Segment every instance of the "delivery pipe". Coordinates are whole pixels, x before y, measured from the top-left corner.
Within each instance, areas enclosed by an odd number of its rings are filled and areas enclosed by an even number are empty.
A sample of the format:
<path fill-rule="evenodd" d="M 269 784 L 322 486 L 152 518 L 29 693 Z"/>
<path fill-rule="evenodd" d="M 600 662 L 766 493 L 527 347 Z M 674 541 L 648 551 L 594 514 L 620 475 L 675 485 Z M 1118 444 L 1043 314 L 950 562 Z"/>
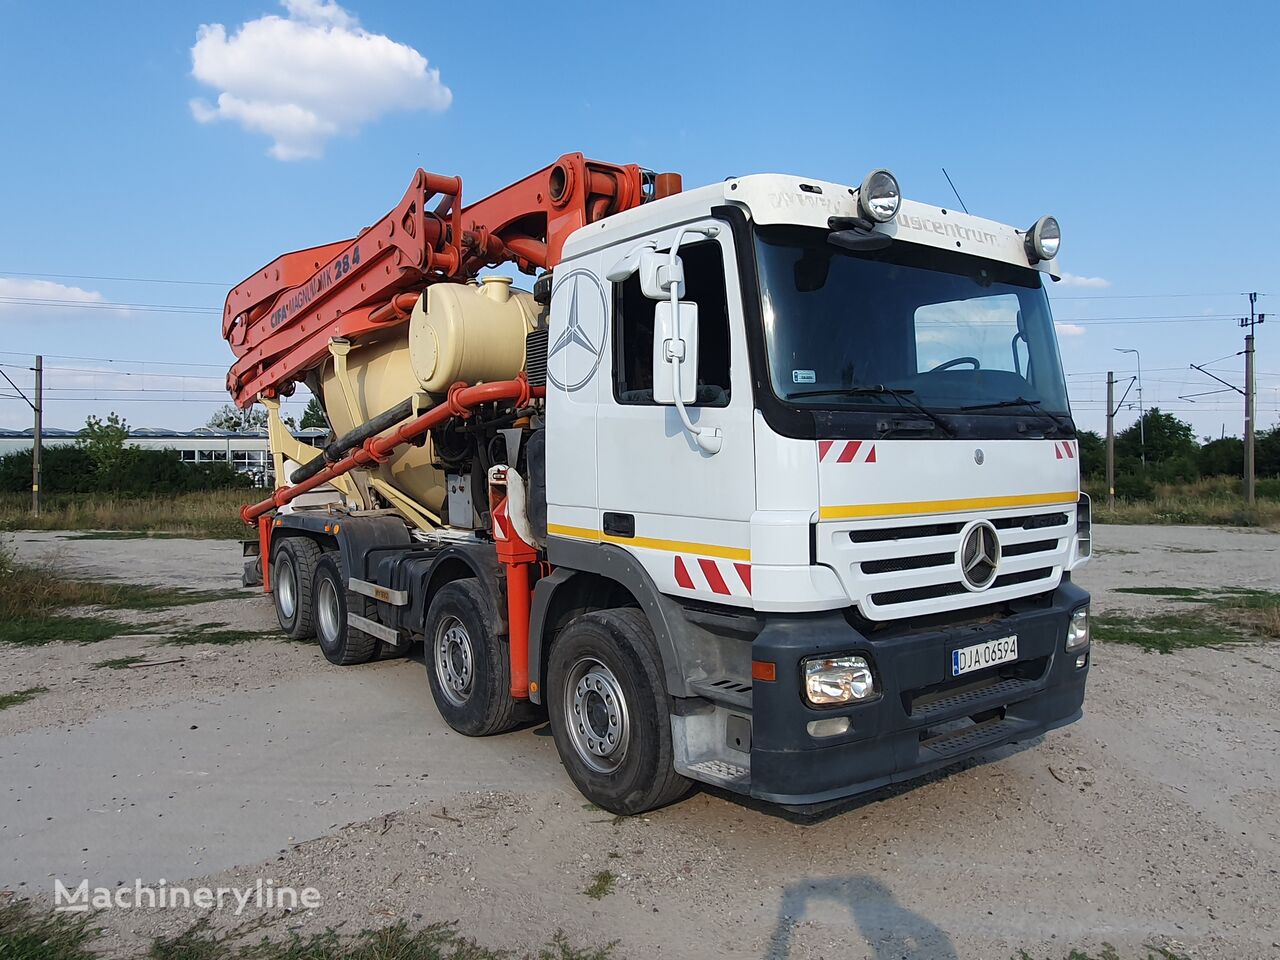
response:
<path fill-rule="evenodd" d="M 314 458 L 294 471 L 289 478 L 291 483 L 296 484 L 303 482 L 316 474 L 328 464 L 336 462 L 345 454 L 363 441 L 384 431 L 409 418 L 413 412 L 413 398 L 407 398 L 402 402 L 346 433 L 324 448 L 322 454 Z"/>
<path fill-rule="evenodd" d="M 469 418 L 473 408 L 481 404 L 503 400 L 514 400 L 517 407 L 526 406 L 531 398 L 545 396 L 545 387 L 531 387 L 522 372 L 513 380 L 499 381 L 473 386 L 460 382 L 449 388 L 446 401 L 383 436 L 367 439 L 357 448 L 341 460 L 326 467 L 300 483 L 276 490 L 272 496 L 258 503 L 244 506 L 241 510 L 241 519 L 251 525 L 259 517 L 290 502 L 298 496 L 356 468 L 387 461 L 397 447 L 415 440 L 453 417 Z"/>

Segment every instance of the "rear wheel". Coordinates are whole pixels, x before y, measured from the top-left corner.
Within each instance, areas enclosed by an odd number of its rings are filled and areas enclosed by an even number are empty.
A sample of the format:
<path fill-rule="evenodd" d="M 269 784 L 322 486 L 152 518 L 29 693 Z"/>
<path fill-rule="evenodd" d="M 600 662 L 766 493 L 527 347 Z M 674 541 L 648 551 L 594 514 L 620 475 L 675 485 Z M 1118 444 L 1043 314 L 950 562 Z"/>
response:
<path fill-rule="evenodd" d="M 290 537 L 282 541 L 274 551 L 271 569 L 271 584 L 273 601 L 281 629 L 290 639 L 301 640 L 314 636 L 312 587 L 317 564 L 323 553 L 315 542 L 305 537 Z"/>
<path fill-rule="evenodd" d="M 331 553 L 323 556 L 317 564 L 312 589 L 315 630 L 320 646 L 326 658 L 335 665 L 349 665 L 365 663 L 373 659 L 378 650 L 379 640 L 349 625 L 348 614 L 354 604 L 359 601 L 363 610 L 362 598 L 347 589 L 339 557 Z"/>
<path fill-rule="evenodd" d="M 424 659 L 433 697 L 441 715 L 452 729 L 467 736 L 486 736 L 510 729 L 515 723 L 515 700 L 511 697 L 509 649 L 497 636 L 496 625 L 487 597 L 476 579 L 462 579 L 445 584 L 433 597 L 428 613 L 425 635 Z"/>
<path fill-rule="evenodd" d="M 627 608 L 587 613 L 569 622 L 552 647 L 548 668 L 548 712 L 558 752 L 572 780 L 586 798 L 613 813 L 635 815 L 677 801 L 689 791 L 692 783 L 675 771 L 669 705 L 659 651 L 648 620 L 640 610 Z"/>

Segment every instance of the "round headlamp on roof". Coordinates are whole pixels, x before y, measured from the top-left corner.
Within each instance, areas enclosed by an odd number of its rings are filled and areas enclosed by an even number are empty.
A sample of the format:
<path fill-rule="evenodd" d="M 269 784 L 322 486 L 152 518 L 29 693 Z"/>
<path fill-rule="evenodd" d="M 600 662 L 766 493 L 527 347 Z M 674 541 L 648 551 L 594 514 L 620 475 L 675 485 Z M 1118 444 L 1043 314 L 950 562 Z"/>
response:
<path fill-rule="evenodd" d="M 1061 237 L 1060 226 L 1054 217 L 1046 215 L 1038 219 L 1025 235 L 1024 244 L 1029 261 L 1033 264 L 1054 259 L 1059 251 Z"/>
<path fill-rule="evenodd" d="M 858 206 L 860 214 L 867 219 L 882 223 L 890 221 L 897 215 L 901 198 L 898 182 L 892 173 L 885 169 L 875 169 L 864 178 L 858 192 Z"/>

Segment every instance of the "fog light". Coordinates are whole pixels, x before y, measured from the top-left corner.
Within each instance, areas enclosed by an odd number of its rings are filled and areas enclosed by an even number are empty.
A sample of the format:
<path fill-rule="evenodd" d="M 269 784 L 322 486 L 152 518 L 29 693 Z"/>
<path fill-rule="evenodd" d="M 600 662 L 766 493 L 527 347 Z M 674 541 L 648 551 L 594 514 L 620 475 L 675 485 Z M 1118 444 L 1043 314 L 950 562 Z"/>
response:
<path fill-rule="evenodd" d="M 813 658 L 803 661 L 805 694 L 809 702 L 815 705 L 843 704 L 865 700 L 876 695 L 874 679 L 868 663 L 862 656 L 846 656 L 833 658 Z"/>
<path fill-rule="evenodd" d="M 820 738 L 834 736 L 846 733 L 850 728 L 850 721 L 848 717 L 835 717 L 808 722 L 807 731 L 811 737 Z"/>
<path fill-rule="evenodd" d="M 1088 654 L 1086 653 L 1078 655 L 1075 661 L 1075 665 L 1078 670 L 1084 668 L 1088 661 Z"/>
<path fill-rule="evenodd" d="M 897 215 L 900 203 L 900 192 L 897 180 L 887 169 L 877 169 L 868 174 L 859 188 L 857 201 L 860 213 L 866 218 L 881 223 L 890 221 Z"/>
<path fill-rule="evenodd" d="M 1070 618 L 1066 635 L 1065 649 L 1070 652 L 1081 649 L 1090 643 L 1089 608 L 1085 606 L 1073 612 Z"/>
<path fill-rule="evenodd" d="M 1040 217 L 1025 236 L 1024 244 L 1029 261 L 1033 264 L 1041 261 L 1054 259 L 1059 251 L 1061 236 L 1059 224 L 1053 216 Z"/>

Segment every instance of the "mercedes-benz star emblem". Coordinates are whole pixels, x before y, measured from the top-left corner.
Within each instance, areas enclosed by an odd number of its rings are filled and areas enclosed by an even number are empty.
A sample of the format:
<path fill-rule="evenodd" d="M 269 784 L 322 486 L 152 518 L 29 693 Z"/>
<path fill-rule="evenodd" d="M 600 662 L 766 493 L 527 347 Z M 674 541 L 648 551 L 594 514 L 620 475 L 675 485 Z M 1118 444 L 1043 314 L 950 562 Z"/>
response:
<path fill-rule="evenodd" d="M 974 461 L 977 465 L 982 465 L 985 459 L 983 450 L 980 448 L 976 448 L 973 455 Z"/>
<path fill-rule="evenodd" d="M 600 365 L 606 343 L 604 291 L 596 277 L 587 271 L 579 270 L 567 275 L 561 285 L 570 284 L 570 301 L 565 329 L 548 349 L 548 379 L 557 387 L 568 392 L 579 390 L 591 381 Z M 551 362 L 558 357 L 562 357 L 559 363 Z M 584 303 L 579 301 L 581 291 Z"/>
<path fill-rule="evenodd" d="M 994 582 L 1001 555 L 1000 543 L 994 526 L 986 521 L 978 521 L 968 528 L 962 538 L 958 560 L 966 586 L 974 592 L 984 590 Z"/>

